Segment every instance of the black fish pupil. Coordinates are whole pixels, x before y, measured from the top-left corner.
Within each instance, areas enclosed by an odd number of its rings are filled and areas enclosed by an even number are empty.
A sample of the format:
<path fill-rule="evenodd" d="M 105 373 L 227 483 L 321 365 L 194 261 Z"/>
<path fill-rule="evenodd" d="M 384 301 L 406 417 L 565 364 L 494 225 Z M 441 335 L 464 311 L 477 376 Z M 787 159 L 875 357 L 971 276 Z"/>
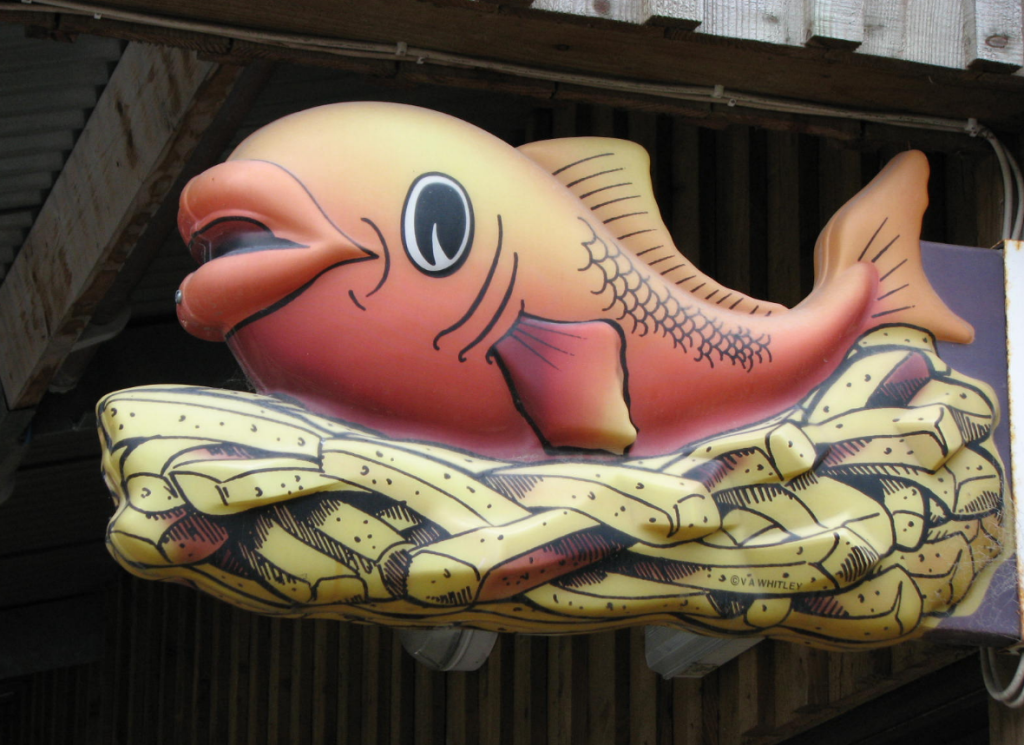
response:
<path fill-rule="evenodd" d="M 467 233 L 467 220 L 466 207 L 461 196 L 453 186 L 442 183 L 434 183 L 424 187 L 418 197 L 414 218 L 416 243 L 423 258 L 431 264 L 437 265 L 439 258 L 435 254 L 433 237 L 435 226 L 440 249 L 448 260 L 453 259 L 459 252 Z"/>

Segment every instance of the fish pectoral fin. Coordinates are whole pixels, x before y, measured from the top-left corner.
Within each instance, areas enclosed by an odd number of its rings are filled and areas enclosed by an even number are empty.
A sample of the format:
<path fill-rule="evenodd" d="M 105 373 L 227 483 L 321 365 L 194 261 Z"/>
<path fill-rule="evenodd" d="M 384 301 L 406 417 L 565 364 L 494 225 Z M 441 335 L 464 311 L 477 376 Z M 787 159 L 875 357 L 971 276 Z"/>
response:
<path fill-rule="evenodd" d="M 605 321 L 562 323 L 523 315 L 508 333 L 492 349 L 506 375 L 518 406 L 545 444 L 555 448 L 581 448 L 623 454 L 636 439 L 637 431 L 630 418 L 624 361 L 625 341 L 620 327 Z"/>

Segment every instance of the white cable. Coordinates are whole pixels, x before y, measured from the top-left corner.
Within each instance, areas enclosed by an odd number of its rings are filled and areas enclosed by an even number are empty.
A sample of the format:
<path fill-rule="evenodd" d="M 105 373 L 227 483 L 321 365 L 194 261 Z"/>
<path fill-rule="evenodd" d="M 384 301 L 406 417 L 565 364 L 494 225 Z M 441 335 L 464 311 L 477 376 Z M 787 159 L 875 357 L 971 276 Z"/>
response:
<path fill-rule="evenodd" d="M 995 651 L 989 647 L 981 650 L 980 657 L 983 677 L 986 688 L 993 699 L 999 701 L 1012 708 L 1019 708 L 1024 702 L 1024 657 L 1020 658 L 1014 675 L 1009 684 L 1004 687 L 999 679 L 995 661 Z"/>
<path fill-rule="evenodd" d="M 1013 172 L 1017 190 L 1016 209 L 1016 216 L 1011 234 L 1009 239 L 1016 240 L 1020 240 L 1024 234 L 1024 176 L 1018 163 L 1009 150 L 1004 145 L 1004 150 Z"/>
<path fill-rule="evenodd" d="M 1020 240 L 1024 226 L 1024 179 L 1020 167 L 1010 151 L 997 139 L 991 131 L 986 129 L 981 132 L 993 148 L 999 162 L 1002 174 L 1004 193 L 1004 206 L 1003 239 Z"/>
<path fill-rule="evenodd" d="M 1011 183 L 1012 174 L 1005 152 L 1000 142 L 993 136 L 986 135 L 986 139 L 992 147 L 999 163 L 1002 179 L 1004 197 L 1002 231 L 1000 235 L 1004 238 L 1009 238 L 1012 232 L 1013 218 L 1013 191 Z"/>

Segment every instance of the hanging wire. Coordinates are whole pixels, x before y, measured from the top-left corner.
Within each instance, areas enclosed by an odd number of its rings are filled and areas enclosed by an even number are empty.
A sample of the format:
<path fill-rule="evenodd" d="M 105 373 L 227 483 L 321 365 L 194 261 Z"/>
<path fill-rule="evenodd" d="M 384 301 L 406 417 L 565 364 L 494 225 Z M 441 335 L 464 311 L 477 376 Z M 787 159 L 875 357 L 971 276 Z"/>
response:
<path fill-rule="evenodd" d="M 1016 670 L 1010 682 L 1004 686 L 1000 679 L 996 664 L 996 651 L 991 648 L 983 648 L 980 656 L 983 679 L 987 690 L 992 698 L 1011 708 L 1019 708 L 1024 702 L 1024 656 L 1020 657 Z"/>

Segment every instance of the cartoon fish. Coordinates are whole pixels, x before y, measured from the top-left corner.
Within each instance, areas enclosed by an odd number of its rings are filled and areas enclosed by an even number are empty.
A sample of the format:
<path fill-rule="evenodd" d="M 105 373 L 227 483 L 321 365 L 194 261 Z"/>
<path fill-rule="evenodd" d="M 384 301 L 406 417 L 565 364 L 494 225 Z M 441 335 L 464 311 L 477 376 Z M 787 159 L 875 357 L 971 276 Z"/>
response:
<path fill-rule="evenodd" d="M 927 197 L 928 164 L 920 152 L 902 153 L 828 223 L 816 246 L 816 283 L 813 292 L 792 311 L 733 292 L 700 273 L 677 251 L 654 201 L 647 153 L 637 144 L 604 138 L 575 138 L 534 143 L 516 149 L 465 122 L 431 111 L 391 103 L 347 103 L 321 107 L 284 118 L 251 135 L 221 164 L 191 180 L 182 194 L 178 228 L 201 267 L 182 283 L 177 314 L 186 330 L 202 338 L 226 341 L 258 391 L 294 398 L 313 411 L 354 422 L 395 437 L 438 442 L 497 457 L 527 459 L 580 449 L 641 455 L 671 452 L 695 440 L 770 416 L 796 402 L 834 370 L 859 334 L 894 321 L 920 326 L 947 340 L 969 342 L 974 330 L 945 307 L 928 284 L 919 261 L 919 234 Z"/>

